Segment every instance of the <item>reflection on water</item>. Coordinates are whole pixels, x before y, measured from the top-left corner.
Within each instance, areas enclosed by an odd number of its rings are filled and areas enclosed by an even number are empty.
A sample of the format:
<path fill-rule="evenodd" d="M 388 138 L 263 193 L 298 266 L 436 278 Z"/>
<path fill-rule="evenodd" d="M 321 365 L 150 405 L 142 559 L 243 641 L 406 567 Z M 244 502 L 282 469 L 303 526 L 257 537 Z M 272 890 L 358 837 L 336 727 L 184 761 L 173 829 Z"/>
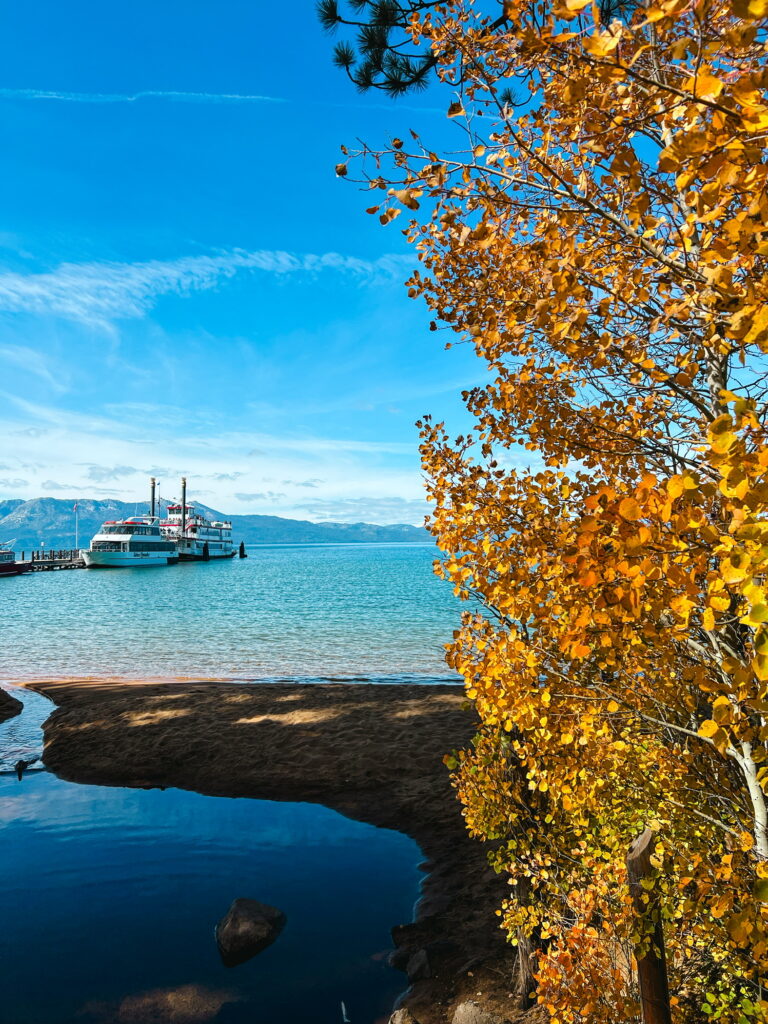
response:
<path fill-rule="evenodd" d="M 38 573 L 1 580 L 4 615 L 0 675 L 12 679 L 70 676 L 174 676 L 253 678 L 362 677 L 404 681 L 413 677 L 447 677 L 443 650 L 458 622 L 460 608 L 450 586 L 434 577 L 431 566 L 438 552 L 432 545 L 344 545 L 323 547 L 281 546 L 251 548 L 248 560 L 182 564 L 168 568 Z"/>
<path fill-rule="evenodd" d="M 21 687 L 3 687 L 25 706 L 20 714 L 0 725 L 0 773 L 15 771 L 15 765 L 21 760 L 34 762 L 27 771 L 43 769 L 41 759 L 43 743 L 42 726 L 54 709 L 52 702 L 43 696 Z"/>
<path fill-rule="evenodd" d="M 39 770 L 18 781 L 14 775 L 0 774 L 0 960 L 4 975 L 0 1014 L 1 1024 L 107 1024 L 113 1022 L 272 1024 L 340 1024 L 342 999 L 353 1024 L 385 1020 L 405 978 L 385 964 L 392 925 L 410 920 L 418 886 L 418 847 L 406 836 L 354 822 L 320 806 L 206 797 L 178 790 L 138 790 L 72 785 Z M 227 969 L 221 963 L 212 929 L 240 895 L 281 907 L 289 921 L 275 944 L 238 968 Z"/>
<path fill-rule="evenodd" d="M 215 1020 L 226 1004 L 240 1001 L 239 993 L 229 990 L 209 990 L 199 985 L 183 985 L 176 988 L 154 990 L 122 999 L 119 1003 L 98 1002 L 86 1003 L 81 1015 L 85 1019 L 106 1024 L 148 1024 L 153 1021 L 180 1021 L 184 1024 L 196 1024 Z"/>

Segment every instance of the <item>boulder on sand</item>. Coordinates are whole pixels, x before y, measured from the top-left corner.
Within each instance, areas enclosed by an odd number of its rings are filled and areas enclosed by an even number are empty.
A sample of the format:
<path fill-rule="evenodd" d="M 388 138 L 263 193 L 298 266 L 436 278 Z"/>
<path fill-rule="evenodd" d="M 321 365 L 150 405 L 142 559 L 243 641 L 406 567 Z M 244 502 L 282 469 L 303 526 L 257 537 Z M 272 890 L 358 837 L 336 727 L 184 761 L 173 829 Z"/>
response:
<path fill-rule="evenodd" d="M 407 1008 L 401 1008 L 394 1012 L 389 1019 L 388 1024 L 419 1024 Z"/>
<path fill-rule="evenodd" d="M 223 963 L 229 967 L 243 963 L 270 945 L 278 937 L 286 922 L 286 915 L 278 908 L 245 898 L 239 898 L 234 900 L 228 912 L 218 923 L 215 934 L 219 950 Z"/>
<path fill-rule="evenodd" d="M 452 1020 L 452 1024 L 510 1024 L 505 1019 L 489 1011 L 485 1010 L 480 1007 L 473 1001 L 466 1001 L 456 1007 Z"/>

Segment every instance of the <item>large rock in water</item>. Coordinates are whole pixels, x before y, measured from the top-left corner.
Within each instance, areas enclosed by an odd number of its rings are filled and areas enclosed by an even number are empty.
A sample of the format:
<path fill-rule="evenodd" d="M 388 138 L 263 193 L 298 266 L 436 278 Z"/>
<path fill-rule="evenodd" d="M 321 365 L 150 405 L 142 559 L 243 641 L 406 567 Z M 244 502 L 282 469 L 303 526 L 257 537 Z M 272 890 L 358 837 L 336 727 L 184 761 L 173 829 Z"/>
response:
<path fill-rule="evenodd" d="M 18 700 L 6 691 L 0 688 L 0 723 L 17 715 L 22 711 L 23 707 L 22 702 Z"/>
<path fill-rule="evenodd" d="M 225 966 L 235 966 L 246 961 L 270 945 L 278 937 L 286 922 L 286 915 L 277 908 L 246 898 L 238 898 L 232 904 L 228 912 L 219 922 L 216 928 L 216 938 L 220 954 Z"/>

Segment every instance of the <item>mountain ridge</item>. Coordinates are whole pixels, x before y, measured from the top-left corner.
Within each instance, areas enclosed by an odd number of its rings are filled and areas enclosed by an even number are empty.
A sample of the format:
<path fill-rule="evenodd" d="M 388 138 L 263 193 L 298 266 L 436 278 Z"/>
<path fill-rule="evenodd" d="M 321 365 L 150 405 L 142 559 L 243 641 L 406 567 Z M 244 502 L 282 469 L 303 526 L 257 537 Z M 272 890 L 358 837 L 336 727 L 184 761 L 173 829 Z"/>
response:
<path fill-rule="evenodd" d="M 25 501 L 21 499 L 0 499 L 0 542 L 22 552 L 42 548 L 67 549 L 76 547 L 74 505 L 78 506 L 79 533 L 78 546 L 87 547 L 91 537 L 106 519 L 120 519 L 147 512 L 147 502 L 122 502 L 115 499 L 62 499 L 43 497 Z M 227 515 L 200 502 L 192 502 L 198 510 L 210 518 L 231 520 L 234 543 L 356 543 L 429 542 L 430 536 L 424 528 L 407 524 L 381 525 L 362 523 L 318 523 L 266 515 Z M 169 502 L 162 498 L 158 506 L 162 512 Z"/>

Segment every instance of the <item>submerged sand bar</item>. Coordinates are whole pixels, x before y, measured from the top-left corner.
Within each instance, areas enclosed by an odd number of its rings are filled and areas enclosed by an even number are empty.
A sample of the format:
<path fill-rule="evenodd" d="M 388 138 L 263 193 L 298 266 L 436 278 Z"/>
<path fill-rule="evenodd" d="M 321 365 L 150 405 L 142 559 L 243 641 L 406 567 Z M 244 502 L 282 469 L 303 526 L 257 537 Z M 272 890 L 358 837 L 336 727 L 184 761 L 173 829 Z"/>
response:
<path fill-rule="evenodd" d="M 57 709 L 45 725 L 45 765 L 60 776 L 74 782 L 136 787 L 173 786 L 212 795 L 322 803 L 354 819 L 404 832 L 417 840 L 426 858 L 426 876 L 414 923 L 392 921 L 396 965 L 407 971 L 411 988 L 405 1001 L 421 1024 L 450 1021 L 456 1002 L 469 998 L 497 1008 L 512 983 L 512 949 L 505 944 L 494 913 L 504 896 L 504 884 L 487 866 L 482 845 L 469 839 L 442 757 L 446 753 L 471 741 L 476 722 L 459 686 L 436 685 L 308 684 L 237 684 L 213 682 L 103 682 L 88 680 L 27 684 L 56 703 Z"/>

